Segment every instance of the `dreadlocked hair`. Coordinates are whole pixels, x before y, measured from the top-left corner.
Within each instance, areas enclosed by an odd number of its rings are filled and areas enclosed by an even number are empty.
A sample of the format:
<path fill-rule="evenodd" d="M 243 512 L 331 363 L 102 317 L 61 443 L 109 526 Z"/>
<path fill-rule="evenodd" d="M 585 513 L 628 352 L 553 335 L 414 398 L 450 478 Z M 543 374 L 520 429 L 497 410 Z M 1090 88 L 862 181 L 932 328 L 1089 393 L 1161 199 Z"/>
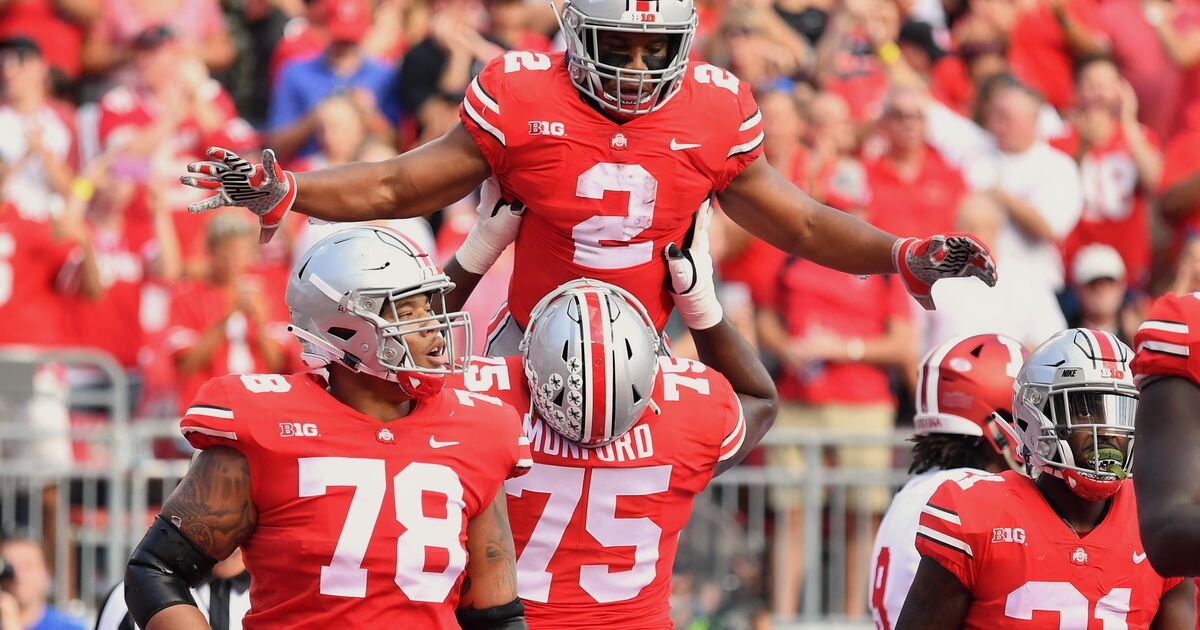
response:
<path fill-rule="evenodd" d="M 983 470 L 988 467 L 990 459 L 984 449 L 982 438 L 973 436 L 935 433 L 915 436 L 910 440 L 913 444 L 913 459 L 909 469 L 910 474 L 918 474 L 935 469 L 974 468 Z"/>

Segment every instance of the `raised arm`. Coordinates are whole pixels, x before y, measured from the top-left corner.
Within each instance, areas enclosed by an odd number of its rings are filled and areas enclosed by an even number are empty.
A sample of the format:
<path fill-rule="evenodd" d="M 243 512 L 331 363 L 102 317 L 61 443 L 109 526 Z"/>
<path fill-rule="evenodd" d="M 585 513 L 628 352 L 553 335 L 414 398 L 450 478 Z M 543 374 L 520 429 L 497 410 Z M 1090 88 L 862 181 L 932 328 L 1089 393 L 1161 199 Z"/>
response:
<path fill-rule="evenodd" d="M 516 571 L 516 554 L 507 514 L 505 492 L 501 489 L 488 507 L 468 523 L 466 545 L 469 557 L 456 615 L 459 623 L 464 630 L 524 630 L 528 627 L 525 621 L 523 606 L 518 598 Z"/>
<path fill-rule="evenodd" d="M 455 289 L 447 298 L 447 312 L 461 310 L 482 277 L 508 246 L 516 240 L 525 206 L 521 201 L 502 198 L 500 187 L 494 178 L 487 178 L 481 187 L 476 221 L 465 240 L 445 267 L 445 272 L 455 284 Z"/>
<path fill-rule="evenodd" d="M 151 630 L 182 630 L 205 629 L 209 626 L 197 608 L 188 588 L 203 582 L 216 562 L 227 557 L 251 535 L 257 523 L 257 512 L 252 499 L 249 467 L 246 458 L 239 452 L 229 447 L 212 447 L 199 452 L 184 478 L 168 499 L 146 535 L 132 553 L 125 575 L 125 598 L 132 616 L 139 626 Z"/>
<path fill-rule="evenodd" d="M 207 153 L 211 160 L 188 165 L 189 175 L 181 176 L 180 183 L 215 192 L 213 196 L 188 207 L 193 213 L 229 206 L 242 206 L 259 215 L 263 228 L 262 241 L 268 240 L 289 209 L 330 222 L 350 222 L 423 216 L 463 198 L 489 177 L 490 166 L 473 139 L 460 122 L 438 139 L 391 159 L 380 162 L 360 162 L 299 174 L 282 169 L 271 150 L 264 151 L 262 164 L 253 164 L 231 151 L 213 146 Z"/>
<path fill-rule="evenodd" d="M 931 285 L 941 278 L 975 276 L 990 286 L 995 285 L 995 266 L 987 249 L 978 239 L 966 234 L 937 235 L 924 239 L 900 238 L 878 229 L 856 217 L 816 202 L 759 157 L 744 168 L 719 196 L 721 206 L 731 219 L 750 232 L 782 250 L 836 270 L 860 275 L 898 273 L 910 294 L 926 309 L 932 310 Z"/>
<path fill-rule="evenodd" d="M 1136 423 L 1136 439 L 1140 456 L 1134 481 L 1138 496 L 1138 518 L 1144 549 L 1152 566 L 1162 576 L 1200 576 L 1200 529 L 1194 525 L 1200 521 L 1200 459 L 1196 455 L 1196 445 L 1200 440 L 1200 426 L 1194 412 L 1200 407 L 1200 388 L 1188 379 L 1171 376 L 1153 377 L 1142 384 Z"/>

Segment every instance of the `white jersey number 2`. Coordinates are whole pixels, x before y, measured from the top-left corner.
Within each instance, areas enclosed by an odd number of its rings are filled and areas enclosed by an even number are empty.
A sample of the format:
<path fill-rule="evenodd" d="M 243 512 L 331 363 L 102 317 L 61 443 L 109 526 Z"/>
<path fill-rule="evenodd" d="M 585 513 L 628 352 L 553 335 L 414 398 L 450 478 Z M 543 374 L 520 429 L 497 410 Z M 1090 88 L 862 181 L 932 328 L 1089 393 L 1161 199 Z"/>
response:
<path fill-rule="evenodd" d="M 576 225 L 571 232 L 575 242 L 574 263 L 594 269 L 622 269 L 650 262 L 654 254 L 653 242 L 630 243 L 631 240 L 652 224 L 658 186 L 658 182 L 645 168 L 637 164 L 597 163 L 578 177 L 576 195 L 585 199 L 602 200 L 606 192 L 625 192 L 629 194 L 627 216 L 594 216 Z"/>

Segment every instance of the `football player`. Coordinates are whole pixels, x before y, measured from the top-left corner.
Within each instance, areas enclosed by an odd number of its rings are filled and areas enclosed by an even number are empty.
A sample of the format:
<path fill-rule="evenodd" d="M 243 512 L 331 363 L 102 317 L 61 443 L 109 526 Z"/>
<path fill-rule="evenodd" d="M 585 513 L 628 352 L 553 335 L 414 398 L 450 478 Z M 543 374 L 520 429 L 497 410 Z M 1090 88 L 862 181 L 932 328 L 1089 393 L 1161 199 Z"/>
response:
<path fill-rule="evenodd" d="M 968 234 L 899 239 L 853 216 L 816 203 L 762 159 L 763 123 L 749 85 L 723 69 L 689 60 L 698 18 L 692 0 L 565 0 L 559 16 L 568 47 L 565 53 L 509 51 L 491 61 L 469 85 L 457 123 L 439 139 L 384 162 L 351 164 L 297 175 L 281 168 L 269 150 L 258 165 L 220 147 L 209 150 L 210 161 L 191 164 L 181 182 L 218 193 L 190 208 L 196 212 L 229 205 L 246 207 L 260 216 L 267 239 L 290 209 L 332 222 L 421 216 L 462 199 L 490 176 L 497 178 L 504 199 L 522 201 L 529 213 L 516 242 L 514 278 L 509 290 L 510 318 L 500 322 L 505 335 L 495 337 L 492 353 L 513 351 L 534 305 L 557 285 L 588 276 L 625 288 L 644 304 L 659 330 L 664 325 L 673 304 L 665 288 L 667 269 L 657 255 L 669 242 L 681 243 L 696 210 L 715 194 L 731 219 L 780 249 L 856 275 L 899 272 L 908 290 L 927 308 L 933 308 L 929 285 L 942 277 L 977 276 L 992 286 L 996 272 L 986 248 Z M 452 262 L 477 275 L 487 269 L 504 246 L 475 233 Z"/>
<path fill-rule="evenodd" d="M 931 350 L 921 361 L 915 395 L 916 407 L 913 459 L 909 472 L 915 475 L 893 498 L 876 535 L 873 549 L 871 606 L 877 629 L 889 630 L 894 626 L 920 561 L 915 542 L 921 512 L 933 493 L 946 480 L 1017 469 L 1018 465 L 1012 449 L 1016 436 L 1007 435 L 997 417 L 1011 422 L 1013 384 L 1028 352 L 1014 339 L 998 334 L 980 334 L 949 340 Z"/>
<path fill-rule="evenodd" d="M 1200 576 L 1200 501 L 1200 458 L 1195 445 L 1200 442 L 1200 423 L 1195 421 L 1200 405 L 1200 338 L 1190 327 L 1200 328 L 1200 298 L 1195 293 L 1163 295 L 1152 307 L 1135 336 L 1136 355 L 1133 366 L 1141 394 L 1136 433 L 1139 447 L 1139 472 L 1135 482 L 1139 497 L 1139 520 L 1146 552 L 1152 565 L 1165 576 Z"/>
<path fill-rule="evenodd" d="M 1134 419 L 1138 396 L 1129 367 L 1133 352 L 1108 331 L 1072 329 L 1057 334 L 1032 353 L 1017 377 L 1013 403 L 1015 421 L 1009 431 L 1021 437 L 1018 453 L 1036 480 L 1014 471 L 971 475 L 944 481 L 922 510 L 915 544 L 922 558 L 896 625 L 897 629 L 988 628 L 1068 628 L 1084 630 L 1117 627 L 1191 629 L 1196 622 L 1192 583 L 1160 576 L 1146 560 L 1138 533 L 1134 487 L 1126 481 L 1132 467 Z"/>
<path fill-rule="evenodd" d="M 525 421 L 535 463 L 529 474 L 505 483 L 517 554 L 518 583 L 531 628 L 575 628 L 670 629 L 671 574 L 681 530 L 687 522 L 695 499 L 713 477 L 733 467 L 754 447 L 770 427 L 778 407 L 774 385 L 754 351 L 725 317 L 704 329 L 694 328 L 696 319 L 719 307 L 681 298 L 679 304 L 703 362 L 662 356 L 653 320 L 632 295 L 612 285 L 585 279 L 564 284 L 535 305 L 519 356 L 476 360 L 464 378 L 469 389 L 501 398 L 526 414 Z M 675 292 L 684 294 L 698 282 L 712 281 L 697 277 L 687 253 L 669 244 L 666 253 Z"/>
<path fill-rule="evenodd" d="M 532 463 L 518 413 L 494 398 L 443 386 L 448 375 L 463 372 L 468 352 L 454 345 L 455 333 L 469 333 L 469 317 L 443 309 L 444 296 L 454 286 L 426 254 L 394 231 L 361 226 L 326 237 L 307 252 L 290 275 L 286 297 L 307 363 L 329 369 L 327 381 L 312 373 L 289 375 L 230 375 L 206 383 L 181 421 L 181 432 L 201 452 L 132 555 L 126 573 L 126 600 L 137 624 L 149 630 L 207 628 L 188 591 L 238 545 L 252 574 L 251 611 L 244 621 L 245 628 L 329 627 L 512 628 L 526 627 L 516 589 L 515 559 L 501 485 L 507 477 L 524 471 Z"/>

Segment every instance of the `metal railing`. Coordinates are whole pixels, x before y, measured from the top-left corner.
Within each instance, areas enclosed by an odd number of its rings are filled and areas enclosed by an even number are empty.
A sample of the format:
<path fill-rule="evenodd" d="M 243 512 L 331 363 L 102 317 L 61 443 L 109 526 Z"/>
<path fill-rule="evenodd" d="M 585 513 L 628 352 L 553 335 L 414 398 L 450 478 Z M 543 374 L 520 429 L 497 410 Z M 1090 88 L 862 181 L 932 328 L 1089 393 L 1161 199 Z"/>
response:
<path fill-rule="evenodd" d="M 692 599 L 677 598 L 676 607 L 691 606 L 696 610 L 679 612 L 720 619 L 724 628 L 750 627 L 755 616 L 773 617 L 777 627 L 870 627 L 869 619 L 844 617 L 846 568 L 856 562 L 865 581 L 870 558 L 851 558 L 846 527 L 855 522 L 869 554 L 871 515 L 848 499 L 853 491 L 874 487 L 899 488 L 906 480 L 906 432 L 871 437 L 776 428 L 764 439 L 764 446 L 800 447 L 808 466 L 804 472 L 744 464 L 715 479 L 697 501 L 693 517 L 684 533 L 676 564 L 679 590 L 693 589 Z M 121 368 L 104 355 L 78 351 L 40 352 L 0 348 L 0 380 L 8 380 L 5 370 L 56 364 L 103 374 L 107 387 L 69 391 L 63 402 L 104 418 L 93 425 L 74 424 L 65 430 L 77 454 L 65 465 L 51 465 L 37 456 L 38 440 L 64 438 L 15 423 L 14 403 L 0 409 L 0 531 L 23 533 L 42 541 L 52 561 L 54 576 L 52 599 L 58 605 L 91 613 L 112 584 L 121 579 L 128 553 L 141 538 L 155 513 L 186 472 L 188 460 L 155 458 L 154 444 L 163 440 L 180 441 L 177 418 L 129 421 L 128 382 Z M 826 453 L 845 446 L 892 447 L 894 464 L 887 470 L 857 470 L 827 465 Z M 799 493 L 802 510 L 782 509 L 772 500 L 773 492 Z M 801 548 L 805 559 L 801 575 L 789 576 L 788 557 Z M 34 395 L 9 386 L 0 385 L 0 401 Z M 791 576 L 802 586 L 794 593 L 785 588 Z"/>

